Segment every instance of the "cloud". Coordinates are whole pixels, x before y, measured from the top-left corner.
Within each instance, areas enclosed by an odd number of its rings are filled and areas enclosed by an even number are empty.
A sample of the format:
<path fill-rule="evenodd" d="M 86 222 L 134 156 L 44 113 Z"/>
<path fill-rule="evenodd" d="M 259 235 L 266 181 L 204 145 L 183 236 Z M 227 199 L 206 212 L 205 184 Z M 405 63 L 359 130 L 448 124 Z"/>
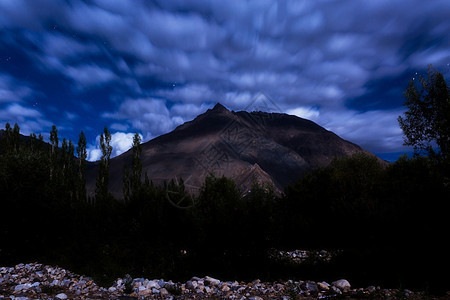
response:
<path fill-rule="evenodd" d="M 412 0 L 357 2 L 349 0 L 339 1 L 300 1 L 292 0 L 272 2 L 231 0 L 226 2 L 208 1 L 133 1 L 108 1 L 104 0 L 65 2 L 37 0 L 30 3 L 20 0 L 0 2 L 0 26 L 5 29 L 0 36 L 9 38 L 8 43 L 24 52 L 41 73 L 64 77 L 78 94 L 101 91 L 102 105 L 115 104 L 115 108 L 105 108 L 102 117 L 111 122 L 111 128 L 125 132 L 129 130 L 141 131 L 147 139 L 169 131 L 203 111 L 216 102 L 221 102 L 231 109 L 238 110 L 247 107 L 259 92 L 264 91 L 286 112 L 320 121 L 330 129 L 372 149 L 387 150 L 401 147 L 395 115 L 401 111 L 401 101 L 396 100 L 397 94 L 383 93 L 383 99 L 377 99 L 372 95 L 369 101 L 396 104 L 384 107 L 358 104 L 354 99 L 368 102 L 364 95 L 380 89 L 387 78 L 403 89 L 407 83 L 404 79 L 412 71 L 423 71 L 430 62 L 438 67 L 450 64 L 450 24 L 448 20 L 450 5 L 447 0 L 426 1 Z M 8 103 L 21 101 L 33 93 L 25 85 L 0 78 L 0 102 Z M 371 137 L 363 134 L 364 130 L 371 132 Z"/>
<path fill-rule="evenodd" d="M 111 140 L 110 144 L 113 148 L 111 155 L 111 157 L 117 156 L 129 150 L 133 146 L 133 141 L 134 133 L 115 132 L 111 136 Z M 100 135 L 96 137 L 96 141 L 95 145 L 89 145 L 87 150 L 88 154 L 87 160 L 92 161 L 96 161 L 101 158 L 102 154 L 100 147 Z M 142 141 L 142 135 L 140 135 L 141 139 Z"/>
<path fill-rule="evenodd" d="M 36 133 L 41 132 L 45 129 L 50 127 L 51 123 L 43 117 L 42 113 L 36 109 L 27 108 L 18 103 L 12 103 L 3 108 L 4 109 L 0 108 L 0 120 L 2 128 L 4 128 L 4 126 L 7 122 L 11 124 L 17 123 L 21 128 L 21 133 L 27 135 L 34 132 Z"/>
<path fill-rule="evenodd" d="M 85 65 L 73 67 L 71 66 L 64 67 L 63 73 L 70 78 L 75 82 L 76 86 L 82 89 L 101 85 L 106 83 L 110 83 L 119 79 L 111 70 L 96 65 L 88 64 L 90 65 Z"/>
<path fill-rule="evenodd" d="M 288 114 L 298 116 L 298 117 L 307 119 L 315 121 L 316 120 L 318 120 L 319 114 L 320 116 L 319 110 L 309 107 L 296 107 L 298 108 L 290 109 L 287 112 Z"/>
<path fill-rule="evenodd" d="M 7 74 L 0 73 L 0 103 L 21 102 L 30 97 L 37 93 L 25 83 Z"/>
<path fill-rule="evenodd" d="M 140 99 L 127 99 L 121 103 L 117 111 L 115 112 L 107 112 L 102 114 L 102 117 L 106 119 L 119 120 L 130 126 L 130 127 L 143 133 L 145 140 L 149 139 L 170 131 L 178 125 L 182 124 L 183 120 L 181 117 L 171 116 L 169 111 L 164 101 L 151 98 L 144 98 Z"/>
<path fill-rule="evenodd" d="M 320 115 L 316 120 L 317 123 L 329 130 L 331 130 L 343 138 L 350 141 L 355 142 L 363 148 L 372 152 L 380 153 L 385 152 L 399 152 L 408 150 L 403 145 L 403 135 L 402 131 L 399 127 L 397 119 L 404 111 L 403 109 L 392 109 L 390 110 L 376 110 L 364 112 L 360 112 L 351 110 L 333 111 L 320 111 Z"/>

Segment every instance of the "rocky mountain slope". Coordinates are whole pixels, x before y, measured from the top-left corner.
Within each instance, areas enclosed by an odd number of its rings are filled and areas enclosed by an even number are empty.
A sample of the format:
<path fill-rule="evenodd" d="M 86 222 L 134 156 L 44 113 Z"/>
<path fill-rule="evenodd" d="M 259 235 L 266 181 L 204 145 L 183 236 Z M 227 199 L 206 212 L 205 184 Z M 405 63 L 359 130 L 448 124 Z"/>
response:
<path fill-rule="evenodd" d="M 230 111 L 218 103 L 214 108 L 181 125 L 171 132 L 144 143 L 142 147 L 143 174 L 147 173 L 150 179 L 157 184 L 174 179 L 183 179 L 188 190 L 195 194 L 208 174 L 222 175 L 234 179 L 236 183 L 244 192 L 250 188 L 253 182 L 271 184 L 279 193 L 288 184 L 302 176 L 304 172 L 310 169 L 327 165 L 336 157 L 348 156 L 360 152 L 371 154 L 357 145 L 347 141 L 311 121 L 287 114 L 258 112 Z M 130 151 L 111 159 L 110 180 L 110 191 L 115 196 L 120 197 L 122 192 L 122 177 L 124 164 L 130 163 L 132 152 Z M 88 166 L 88 190 L 92 194 L 95 188 L 95 179 L 98 168 L 98 162 Z"/>

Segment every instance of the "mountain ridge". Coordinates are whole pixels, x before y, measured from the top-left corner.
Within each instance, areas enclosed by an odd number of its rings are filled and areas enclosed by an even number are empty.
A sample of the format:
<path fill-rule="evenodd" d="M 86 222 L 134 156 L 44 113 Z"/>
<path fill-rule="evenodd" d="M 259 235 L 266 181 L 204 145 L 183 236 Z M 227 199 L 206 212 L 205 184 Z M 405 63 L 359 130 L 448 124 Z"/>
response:
<path fill-rule="evenodd" d="M 311 169 L 328 165 L 336 157 L 349 156 L 358 152 L 374 155 L 359 146 L 343 139 L 310 120 L 282 113 L 252 112 L 243 111 L 233 112 L 218 103 L 192 120 L 180 125 L 170 132 L 142 144 L 142 156 L 143 174 L 147 173 L 149 178 L 156 184 L 161 184 L 165 181 L 182 178 L 189 192 L 196 193 L 206 177 L 210 174 L 232 178 L 243 192 L 250 189 L 252 182 L 271 185 L 277 193 L 282 193 L 285 186 L 301 177 L 304 172 Z M 123 166 L 131 161 L 131 150 L 111 159 L 110 180 L 110 192 L 117 197 L 121 197 Z M 95 180 L 98 163 L 88 165 L 88 190 L 92 193 L 95 188 Z M 253 171 L 254 176 L 250 181 L 248 175 Z"/>

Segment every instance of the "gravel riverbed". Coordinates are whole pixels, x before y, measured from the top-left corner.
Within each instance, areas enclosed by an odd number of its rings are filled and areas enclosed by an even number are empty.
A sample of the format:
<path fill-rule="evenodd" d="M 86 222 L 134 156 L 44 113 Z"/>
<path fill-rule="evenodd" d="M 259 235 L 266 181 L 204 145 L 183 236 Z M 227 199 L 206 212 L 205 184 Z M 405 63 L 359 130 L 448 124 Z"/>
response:
<path fill-rule="evenodd" d="M 450 292 L 445 296 L 435 297 L 406 289 L 385 289 L 373 286 L 362 288 L 353 287 L 346 279 L 338 279 L 330 283 L 310 281 L 261 282 L 257 279 L 251 282 L 225 281 L 207 276 L 203 277 L 193 277 L 186 282 L 174 282 L 170 280 L 157 279 L 133 278 L 127 275 L 116 280 L 111 287 L 102 287 L 96 284 L 91 278 L 75 274 L 62 268 L 35 263 L 19 264 L 13 267 L 0 267 L 0 299 L 54 299 L 58 300 L 69 299 L 197 299 L 246 299 L 250 300 L 277 299 L 388 299 L 450 299 Z"/>

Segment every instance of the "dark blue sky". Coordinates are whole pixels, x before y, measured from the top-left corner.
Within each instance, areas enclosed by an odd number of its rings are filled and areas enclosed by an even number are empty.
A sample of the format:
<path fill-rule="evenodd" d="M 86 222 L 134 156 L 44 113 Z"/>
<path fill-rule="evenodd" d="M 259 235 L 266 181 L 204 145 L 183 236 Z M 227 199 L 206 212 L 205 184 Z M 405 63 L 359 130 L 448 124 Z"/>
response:
<path fill-rule="evenodd" d="M 120 154 L 130 146 L 133 133 L 138 132 L 147 140 L 170 131 L 180 124 L 193 118 L 218 102 L 233 110 L 251 109 L 253 101 L 262 93 L 271 99 L 279 111 L 308 118 L 343 137 L 383 157 L 391 159 L 408 149 L 402 146 L 402 133 L 395 119 L 404 112 L 402 93 L 411 78 L 425 73 L 429 63 L 450 79 L 450 1 L 399 0 L 341 1 L 166 1 L 94 0 L 90 1 L 0 0 L 0 127 L 7 122 L 20 124 L 23 134 L 40 133 L 47 137 L 52 124 L 57 124 L 60 136 L 77 141 L 81 129 L 88 136 L 90 159 L 98 158 L 98 136 L 105 125 L 113 132 L 114 155 Z"/>

